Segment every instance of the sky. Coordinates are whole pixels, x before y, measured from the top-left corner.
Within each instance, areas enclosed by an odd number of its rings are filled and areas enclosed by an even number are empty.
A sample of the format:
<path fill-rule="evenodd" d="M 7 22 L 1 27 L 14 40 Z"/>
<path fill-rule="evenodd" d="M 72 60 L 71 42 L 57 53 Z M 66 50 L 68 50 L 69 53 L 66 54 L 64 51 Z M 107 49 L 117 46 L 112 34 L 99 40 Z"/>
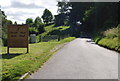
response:
<path fill-rule="evenodd" d="M 32 18 L 34 20 L 37 16 L 41 17 L 43 13 L 44 9 L 46 9 L 46 8 L 50 10 L 54 16 L 55 15 L 57 14 L 57 8 L 58 10 L 57 3 L 58 0 L 0 0 L 0 2 L 1 10 L 4 11 L 7 16 L 8 21 L 9 20 L 12 20 L 13 22 L 13 24 L 16 20 L 18 24 L 21 24 L 26 22 L 24 21 L 28 18 Z"/>

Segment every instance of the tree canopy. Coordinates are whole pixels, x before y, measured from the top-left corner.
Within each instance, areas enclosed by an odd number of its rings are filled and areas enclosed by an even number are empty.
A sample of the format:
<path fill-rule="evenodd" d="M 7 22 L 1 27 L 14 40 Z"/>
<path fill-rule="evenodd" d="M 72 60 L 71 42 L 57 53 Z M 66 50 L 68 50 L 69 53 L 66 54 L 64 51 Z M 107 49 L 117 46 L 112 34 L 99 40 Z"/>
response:
<path fill-rule="evenodd" d="M 42 22 L 41 18 L 39 16 L 37 17 L 36 18 L 34 22 L 34 26 L 38 28 Z"/>
<path fill-rule="evenodd" d="M 47 24 L 51 23 L 53 19 L 53 16 L 51 12 L 47 9 L 45 9 L 43 13 L 42 18 L 44 23 Z"/>
<path fill-rule="evenodd" d="M 118 3 L 116 2 L 58 2 L 58 15 L 56 15 L 55 19 L 55 21 L 56 19 L 55 24 L 64 25 L 65 19 L 66 17 L 69 22 L 69 26 L 70 24 L 72 28 L 73 26 L 73 29 L 77 30 L 77 32 L 81 32 L 79 31 L 90 33 L 95 33 L 99 31 L 104 30 L 111 27 L 117 27 L 118 23 Z M 69 12 L 66 12 L 67 11 Z"/>
<path fill-rule="evenodd" d="M 26 20 L 26 24 L 30 26 L 30 28 L 33 24 L 33 19 L 31 18 L 27 18 Z"/>

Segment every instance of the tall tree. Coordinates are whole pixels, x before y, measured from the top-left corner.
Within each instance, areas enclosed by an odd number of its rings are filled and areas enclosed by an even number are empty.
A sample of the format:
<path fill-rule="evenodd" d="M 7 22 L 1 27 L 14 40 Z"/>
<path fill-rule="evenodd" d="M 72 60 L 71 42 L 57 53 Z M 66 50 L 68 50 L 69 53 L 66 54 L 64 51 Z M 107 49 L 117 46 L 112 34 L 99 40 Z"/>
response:
<path fill-rule="evenodd" d="M 83 17 L 86 10 L 90 8 L 90 6 L 93 6 L 95 4 L 88 2 L 72 2 L 70 3 L 72 8 L 70 14 L 70 23 L 74 26 L 76 26 L 78 21 L 80 21 L 82 24 L 83 20 Z"/>
<path fill-rule="evenodd" d="M 47 9 L 45 9 L 42 16 L 43 22 L 46 24 L 48 24 L 52 22 L 53 16 L 51 12 Z"/>
<path fill-rule="evenodd" d="M 69 20 L 72 27 L 75 28 L 79 33 L 80 31 L 80 30 L 89 33 L 87 32 L 91 33 L 95 33 L 101 30 L 101 31 L 106 29 L 110 27 L 117 26 L 118 24 L 118 3 L 116 2 L 72 2 L 70 3 L 72 6 L 72 8 L 70 12 L 70 17 L 69 15 L 70 19 Z M 81 22 L 82 24 L 78 26 L 77 27 L 77 22 Z"/>
<path fill-rule="evenodd" d="M 66 25 L 67 22 L 68 24 L 69 19 L 70 7 L 71 9 L 69 2 L 68 2 L 65 0 L 62 2 L 59 1 L 57 7 L 58 5 L 58 12 L 57 10 L 58 14 L 58 15 L 55 16 L 55 25 L 57 26 L 62 25 Z"/>

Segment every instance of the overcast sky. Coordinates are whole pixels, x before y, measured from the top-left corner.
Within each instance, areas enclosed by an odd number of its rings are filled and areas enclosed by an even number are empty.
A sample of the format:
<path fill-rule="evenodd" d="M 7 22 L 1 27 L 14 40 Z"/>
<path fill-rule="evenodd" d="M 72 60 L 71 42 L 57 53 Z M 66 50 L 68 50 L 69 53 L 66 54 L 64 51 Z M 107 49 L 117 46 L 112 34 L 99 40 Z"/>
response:
<path fill-rule="evenodd" d="M 49 9 L 52 13 L 54 15 L 58 14 L 57 13 L 57 1 L 59 0 L 0 0 L 1 10 L 4 11 L 7 16 L 7 19 L 14 21 L 13 22 L 17 21 L 17 23 L 22 24 L 20 23 L 25 23 L 25 21 L 27 18 L 31 18 L 34 19 L 38 16 L 41 17 L 41 15 L 42 15 L 45 8 Z"/>

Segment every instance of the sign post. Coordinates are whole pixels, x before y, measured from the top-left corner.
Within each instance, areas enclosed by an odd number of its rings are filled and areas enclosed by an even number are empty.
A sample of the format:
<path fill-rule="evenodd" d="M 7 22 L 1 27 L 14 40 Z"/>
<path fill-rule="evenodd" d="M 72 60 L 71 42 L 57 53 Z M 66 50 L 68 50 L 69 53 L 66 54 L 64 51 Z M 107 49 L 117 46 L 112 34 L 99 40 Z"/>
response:
<path fill-rule="evenodd" d="M 28 26 L 26 25 L 8 25 L 8 45 L 7 52 L 9 55 L 9 48 L 27 48 L 27 52 L 28 54 L 29 50 L 28 47 L 29 49 L 28 44 L 28 37 L 29 33 Z"/>

